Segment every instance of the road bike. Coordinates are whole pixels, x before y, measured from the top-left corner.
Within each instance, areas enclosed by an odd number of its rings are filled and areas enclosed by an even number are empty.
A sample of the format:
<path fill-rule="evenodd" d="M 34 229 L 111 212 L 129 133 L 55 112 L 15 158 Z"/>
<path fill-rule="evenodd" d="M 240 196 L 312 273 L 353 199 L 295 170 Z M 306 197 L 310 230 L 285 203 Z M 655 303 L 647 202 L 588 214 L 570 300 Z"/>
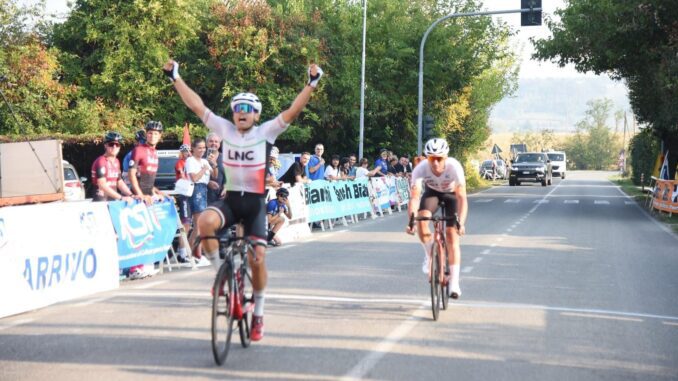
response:
<path fill-rule="evenodd" d="M 447 218 L 443 201 L 439 205 L 443 214 L 430 217 L 415 217 L 413 213 L 410 217 L 410 226 L 413 227 L 416 221 L 433 221 L 434 228 L 433 235 L 434 243 L 432 247 L 429 274 L 429 281 L 430 285 L 433 320 L 437 321 L 441 305 L 443 310 L 447 309 L 450 295 L 450 271 L 445 232 L 445 227 L 447 222 L 452 222 L 458 230 L 460 227 L 459 218 L 457 213 Z"/>
<path fill-rule="evenodd" d="M 251 326 L 254 303 L 251 271 L 248 265 L 248 255 L 256 256 L 251 244 L 248 238 L 236 236 L 236 228 L 232 227 L 223 231 L 219 236 L 201 237 L 201 240 L 208 239 L 217 239 L 219 243 L 219 255 L 223 262 L 216 275 L 212 289 L 212 306 L 211 321 L 212 349 L 215 362 L 220 366 L 225 363 L 229 351 L 231 339 L 236 321 L 239 329 L 241 345 L 245 348 L 251 344 Z"/>

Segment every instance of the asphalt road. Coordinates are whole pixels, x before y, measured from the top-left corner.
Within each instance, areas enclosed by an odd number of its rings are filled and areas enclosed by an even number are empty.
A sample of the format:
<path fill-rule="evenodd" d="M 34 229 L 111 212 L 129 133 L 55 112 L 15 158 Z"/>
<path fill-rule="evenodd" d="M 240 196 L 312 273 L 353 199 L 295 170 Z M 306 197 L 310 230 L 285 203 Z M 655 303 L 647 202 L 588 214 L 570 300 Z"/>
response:
<path fill-rule="evenodd" d="M 268 257 L 270 275 L 265 320 L 265 339 L 244 350 L 235 339 L 225 367 L 214 366 L 209 342 L 211 269 L 175 271 L 146 280 L 124 282 L 120 289 L 0 320 L 0 380 L 157 380 L 178 379 L 337 380 L 348 379 L 413 380 L 678 380 L 678 238 L 648 217 L 646 213 L 606 179 L 607 173 L 571 172 L 566 180 L 554 179 L 554 185 L 499 186 L 469 197 L 470 215 L 462 245 L 462 297 L 434 323 L 431 318 L 428 284 L 420 269 L 423 251 L 415 238 L 404 234 L 405 212 L 324 233 L 316 233 L 308 240 L 270 250 Z"/>

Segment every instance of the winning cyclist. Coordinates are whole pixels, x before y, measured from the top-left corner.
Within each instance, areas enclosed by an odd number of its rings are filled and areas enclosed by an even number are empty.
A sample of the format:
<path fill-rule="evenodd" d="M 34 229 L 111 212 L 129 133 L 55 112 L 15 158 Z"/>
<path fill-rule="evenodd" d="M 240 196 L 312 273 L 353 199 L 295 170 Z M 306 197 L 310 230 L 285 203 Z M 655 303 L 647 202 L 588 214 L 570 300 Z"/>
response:
<path fill-rule="evenodd" d="M 196 114 L 211 131 L 216 133 L 223 139 L 222 152 L 227 181 L 225 187 L 227 194 L 224 200 L 208 207 L 200 216 L 198 226 L 200 236 L 215 236 L 217 232 L 223 228 L 242 221 L 244 226 L 245 235 L 249 236 L 255 249 L 256 260 L 249 257 L 252 270 L 255 305 L 253 316 L 251 338 L 254 341 L 262 340 L 263 334 L 264 290 L 267 283 L 267 273 L 265 265 L 265 251 L 267 243 L 265 192 L 266 167 L 271 148 L 275 140 L 302 111 L 308 102 L 323 73 L 317 65 L 311 64 L 308 70 L 308 81 L 305 87 L 297 96 L 290 107 L 271 120 L 257 126 L 262 110 L 262 105 L 257 96 L 250 93 L 239 93 L 231 99 L 230 107 L 233 113 L 233 122 L 216 115 L 206 107 L 201 99 L 180 77 L 178 72 L 179 64 L 171 60 L 164 65 L 163 70 L 173 83 L 176 90 L 185 104 Z M 212 238 L 201 242 L 204 253 L 219 269 L 218 242 Z"/>
<path fill-rule="evenodd" d="M 449 262 L 451 269 L 451 297 L 457 299 L 461 294 L 459 283 L 459 273 L 461 257 L 460 242 L 460 236 L 465 235 L 465 224 L 468 208 L 464 172 L 462 166 L 456 159 L 448 157 L 449 148 L 447 142 L 441 138 L 433 138 L 426 143 L 424 152 L 428 160 L 419 163 L 412 172 L 411 183 L 411 200 L 408 206 L 408 216 L 412 216 L 418 204 L 418 217 L 431 217 L 438 208 L 440 202 L 444 201 L 447 216 L 459 215 L 460 225 L 458 231 L 453 224 L 447 224 L 445 229 Z M 418 221 L 416 228 L 408 226 L 406 232 L 413 235 L 416 229 L 425 250 L 425 256 L 422 271 L 428 275 L 433 241 L 428 221 Z M 423 195 L 421 192 L 424 187 Z"/>

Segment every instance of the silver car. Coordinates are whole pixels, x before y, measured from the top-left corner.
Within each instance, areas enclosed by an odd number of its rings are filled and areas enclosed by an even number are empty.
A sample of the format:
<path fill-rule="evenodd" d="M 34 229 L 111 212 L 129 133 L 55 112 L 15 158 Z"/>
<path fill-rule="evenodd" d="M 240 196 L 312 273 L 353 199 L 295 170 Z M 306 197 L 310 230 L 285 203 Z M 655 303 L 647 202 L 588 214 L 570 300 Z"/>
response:
<path fill-rule="evenodd" d="M 79 177 L 77 172 L 75 168 L 67 161 L 63 160 L 64 182 L 64 193 L 65 201 L 80 201 L 85 200 L 85 189 L 83 183 L 88 180 L 84 177 Z"/>

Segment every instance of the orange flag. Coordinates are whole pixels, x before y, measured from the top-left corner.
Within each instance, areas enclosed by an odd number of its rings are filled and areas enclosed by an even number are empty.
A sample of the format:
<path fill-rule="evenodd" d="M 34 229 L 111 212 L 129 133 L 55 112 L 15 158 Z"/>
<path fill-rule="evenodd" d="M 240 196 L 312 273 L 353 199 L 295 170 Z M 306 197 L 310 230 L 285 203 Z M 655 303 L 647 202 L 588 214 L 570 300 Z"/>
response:
<path fill-rule="evenodd" d="M 183 135 L 182 144 L 185 144 L 189 146 L 191 145 L 191 141 L 189 129 L 189 124 L 187 123 L 186 122 L 183 131 Z"/>

